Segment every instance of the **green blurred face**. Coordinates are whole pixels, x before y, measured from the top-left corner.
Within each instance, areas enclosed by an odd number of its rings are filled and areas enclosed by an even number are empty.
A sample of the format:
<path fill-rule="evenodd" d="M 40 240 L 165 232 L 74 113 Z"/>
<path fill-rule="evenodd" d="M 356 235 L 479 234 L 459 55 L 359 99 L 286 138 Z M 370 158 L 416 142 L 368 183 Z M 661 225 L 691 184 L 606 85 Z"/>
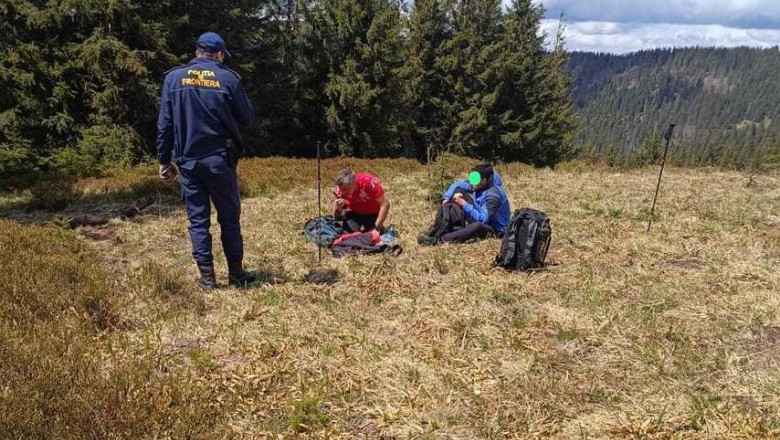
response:
<path fill-rule="evenodd" d="M 480 173 L 476 171 L 471 171 L 468 177 L 468 181 L 475 190 L 479 190 L 487 185 L 487 179 L 483 179 Z"/>

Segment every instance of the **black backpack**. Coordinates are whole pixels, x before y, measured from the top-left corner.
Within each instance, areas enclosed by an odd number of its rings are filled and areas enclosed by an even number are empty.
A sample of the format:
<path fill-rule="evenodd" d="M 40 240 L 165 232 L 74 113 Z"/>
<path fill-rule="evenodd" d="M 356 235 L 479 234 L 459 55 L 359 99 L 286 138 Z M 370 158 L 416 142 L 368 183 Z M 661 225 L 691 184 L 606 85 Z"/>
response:
<path fill-rule="evenodd" d="M 515 211 L 510 221 L 502 242 L 500 253 L 496 258 L 493 267 L 500 267 L 510 270 L 524 270 L 543 267 L 544 263 L 551 241 L 551 232 L 550 221 L 546 214 L 540 211 L 529 208 L 522 208 Z"/>
<path fill-rule="evenodd" d="M 453 203 L 446 203 L 439 207 L 434 224 L 426 231 L 424 235 L 434 238 L 439 238 L 448 233 L 456 231 L 466 226 L 467 220 L 465 213 L 461 207 Z"/>

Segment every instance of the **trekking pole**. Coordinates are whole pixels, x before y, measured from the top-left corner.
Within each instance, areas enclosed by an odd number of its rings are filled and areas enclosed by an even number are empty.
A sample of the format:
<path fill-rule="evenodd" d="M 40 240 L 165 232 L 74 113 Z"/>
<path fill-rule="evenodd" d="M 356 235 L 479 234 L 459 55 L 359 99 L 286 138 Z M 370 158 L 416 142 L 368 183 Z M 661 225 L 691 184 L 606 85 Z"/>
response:
<path fill-rule="evenodd" d="M 318 221 L 318 265 L 321 265 L 322 257 L 321 237 L 323 224 L 322 220 L 321 199 L 321 141 L 317 141 L 317 199 Z"/>
<path fill-rule="evenodd" d="M 432 180 L 432 172 L 431 168 L 432 162 L 432 145 L 433 144 L 429 143 L 427 149 L 427 166 L 429 193 L 428 195 L 429 203 L 432 203 L 433 201 Z"/>
<path fill-rule="evenodd" d="M 676 124 L 670 124 L 664 136 L 665 142 L 665 146 L 663 155 L 661 163 L 661 167 L 651 210 L 647 231 L 649 233 L 651 229 L 652 220 L 654 215 L 654 211 L 660 187 L 662 176 L 666 162 L 669 145 Z"/>
<path fill-rule="evenodd" d="M 339 278 L 339 274 L 337 270 L 330 268 L 322 268 L 322 246 L 320 245 L 322 241 L 322 234 L 323 222 L 321 202 L 321 165 L 322 155 L 321 150 L 322 146 L 322 142 L 318 141 L 316 146 L 317 150 L 317 192 L 318 230 L 317 234 L 318 260 L 318 266 L 310 270 L 308 274 L 303 278 L 305 282 L 322 285 L 329 284 L 333 284 L 337 282 Z"/>

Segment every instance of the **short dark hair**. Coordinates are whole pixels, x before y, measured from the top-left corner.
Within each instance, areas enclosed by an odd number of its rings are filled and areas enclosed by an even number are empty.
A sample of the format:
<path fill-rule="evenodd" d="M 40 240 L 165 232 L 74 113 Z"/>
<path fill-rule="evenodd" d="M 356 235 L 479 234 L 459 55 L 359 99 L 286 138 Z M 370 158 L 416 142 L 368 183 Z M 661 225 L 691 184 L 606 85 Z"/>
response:
<path fill-rule="evenodd" d="M 203 50 L 201 49 L 197 49 L 196 52 L 196 56 L 201 57 L 209 58 L 212 59 L 216 59 L 217 53 L 212 52 Z"/>
<path fill-rule="evenodd" d="M 336 186 L 345 186 L 350 185 L 355 183 L 355 175 L 353 171 L 349 169 L 343 169 L 339 171 L 336 180 Z"/>
<path fill-rule="evenodd" d="M 494 175 L 493 164 L 485 162 L 477 165 L 470 171 L 474 172 L 475 171 L 479 173 L 482 179 L 490 179 Z"/>

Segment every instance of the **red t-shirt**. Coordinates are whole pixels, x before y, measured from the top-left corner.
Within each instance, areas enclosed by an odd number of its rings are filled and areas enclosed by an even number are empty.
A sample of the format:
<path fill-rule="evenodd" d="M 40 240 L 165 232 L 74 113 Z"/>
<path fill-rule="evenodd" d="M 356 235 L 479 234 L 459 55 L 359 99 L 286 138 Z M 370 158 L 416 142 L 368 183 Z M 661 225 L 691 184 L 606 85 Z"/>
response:
<path fill-rule="evenodd" d="M 350 198 L 345 198 L 347 209 L 357 214 L 378 214 L 384 194 L 384 190 L 379 180 L 373 175 L 366 173 L 355 173 L 357 187 Z M 337 197 L 344 198 L 338 186 L 336 192 Z"/>

